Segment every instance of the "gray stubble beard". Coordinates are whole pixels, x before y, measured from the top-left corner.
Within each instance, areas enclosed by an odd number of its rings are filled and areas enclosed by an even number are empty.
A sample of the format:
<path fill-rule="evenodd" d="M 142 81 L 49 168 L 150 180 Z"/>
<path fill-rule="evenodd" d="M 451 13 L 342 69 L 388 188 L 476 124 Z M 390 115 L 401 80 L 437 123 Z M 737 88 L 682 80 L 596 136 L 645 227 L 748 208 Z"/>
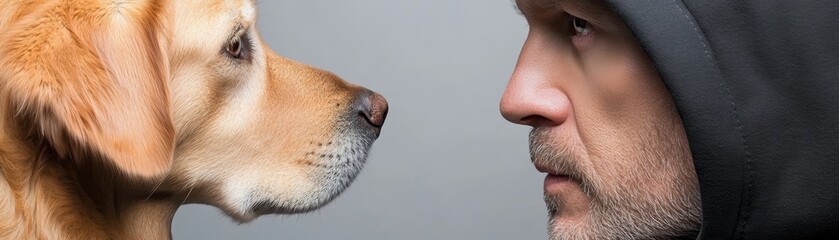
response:
<path fill-rule="evenodd" d="M 573 149 L 556 149 L 557 144 L 544 144 L 548 133 L 534 129 L 530 136 L 531 156 L 535 159 L 556 159 L 565 158 L 566 161 L 552 161 L 550 164 L 568 174 L 571 179 L 579 184 L 584 194 L 590 199 L 589 210 L 579 223 L 557 227 L 556 215 L 563 205 L 562 200 L 546 193 L 544 197 L 549 216 L 548 232 L 550 240 L 621 239 L 667 239 L 688 234 L 695 234 L 701 225 L 701 212 L 699 191 L 693 169 L 679 169 L 675 171 L 691 171 L 677 173 L 681 176 L 692 175 L 693 179 L 685 179 L 684 183 L 676 185 L 676 191 L 659 196 L 644 195 L 644 188 L 626 189 L 619 194 L 603 191 L 604 182 L 585 173 L 579 166 Z M 646 156 L 651 158 L 660 156 Z"/>

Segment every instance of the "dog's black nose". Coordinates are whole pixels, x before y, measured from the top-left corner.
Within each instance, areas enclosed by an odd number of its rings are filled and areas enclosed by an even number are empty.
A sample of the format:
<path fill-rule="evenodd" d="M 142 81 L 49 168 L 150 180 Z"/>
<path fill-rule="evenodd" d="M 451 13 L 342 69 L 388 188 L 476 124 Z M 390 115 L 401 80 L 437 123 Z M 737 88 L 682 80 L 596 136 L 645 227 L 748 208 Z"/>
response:
<path fill-rule="evenodd" d="M 388 104 L 385 98 L 381 95 L 372 91 L 366 89 L 361 93 L 360 93 L 355 102 L 355 107 L 358 115 L 375 128 L 381 128 L 383 125 L 388 112 Z"/>

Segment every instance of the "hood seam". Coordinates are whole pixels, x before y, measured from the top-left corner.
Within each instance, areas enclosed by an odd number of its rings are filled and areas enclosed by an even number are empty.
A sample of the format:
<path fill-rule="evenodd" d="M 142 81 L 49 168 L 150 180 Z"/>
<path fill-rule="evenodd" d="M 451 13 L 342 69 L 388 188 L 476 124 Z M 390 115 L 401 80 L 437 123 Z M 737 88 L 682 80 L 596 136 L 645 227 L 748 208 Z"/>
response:
<path fill-rule="evenodd" d="M 714 57 L 713 51 L 711 51 L 707 40 L 695 21 L 688 11 L 679 4 L 680 1 L 684 5 L 683 0 L 671 0 L 687 20 L 688 20 L 699 39 L 706 57 L 714 67 L 714 73 L 718 78 L 722 80 L 719 85 L 724 89 L 729 98 L 737 125 L 737 129 L 742 145 L 745 156 L 744 170 L 746 175 L 746 184 L 744 184 L 745 201 L 741 202 L 741 209 L 742 217 L 737 217 L 741 219 L 739 234 L 737 234 L 737 227 L 732 235 L 739 235 L 737 239 L 745 239 L 746 235 L 745 233 L 750 211 L 750 201 L 752 196 L 753 174 L 751 156 L 746 139 L 744 129 L 739 111 L 732 94 L 730 86 L 725 82 L 726 78 L 723 77 L 718 63 Z"/>

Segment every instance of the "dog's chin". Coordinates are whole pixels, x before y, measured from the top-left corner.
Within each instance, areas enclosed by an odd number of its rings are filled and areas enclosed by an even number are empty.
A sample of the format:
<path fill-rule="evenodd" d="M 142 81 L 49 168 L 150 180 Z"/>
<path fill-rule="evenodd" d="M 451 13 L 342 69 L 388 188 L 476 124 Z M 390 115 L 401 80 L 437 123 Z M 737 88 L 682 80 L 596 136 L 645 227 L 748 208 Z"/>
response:
<path fill-rule="evenodd" d="M 260 216 L 274 214 L 295 214 L 311 212 L 320 208 L 328 204 L 334 200 L 349 187 L 350 184 L 361 171 L 361 167 L 347 167 L 347 169 L 338 169 L 332 170 L 338 174 L 331 175 L 325 173 L 322 184 L 317 189 L 304 195 L 286 197 L 280 196 L 276 197 L 254 198 L 255 201 L 251 202 L 242 215 L 233 217 L 239 221 L 244 222 L 248 222 Z"/>
<path fill-rule="evenodd" d="M 368 154 L 376 137 L 370 134 L 358 134 L 350 132 L 333 139 L 332 147 L 316 153 L 323 161 L 309 165 L 310 169 L 307 179 L 300 181 L 299 185 L 279 183 L 273 186 L 259 186 L 246 192 L 239 192 L 246 197 L 237 199 L 229 199 L 227 206 L 222 208 L 226 213 L 237 221 L 244 223 L 251 221 L 260 216 L 272 214 L 295 214 L 309 212 L 320 208 L 328 204 L 339 196 L 342 192 L 346 190 L 359 174 L 366 162 Z"/>

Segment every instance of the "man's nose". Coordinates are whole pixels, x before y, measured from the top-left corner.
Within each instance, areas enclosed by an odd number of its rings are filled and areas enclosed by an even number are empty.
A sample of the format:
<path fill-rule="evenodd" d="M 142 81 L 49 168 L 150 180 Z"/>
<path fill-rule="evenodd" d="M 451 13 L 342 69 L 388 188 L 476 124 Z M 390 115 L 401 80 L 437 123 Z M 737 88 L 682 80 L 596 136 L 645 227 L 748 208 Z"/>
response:
<path fill-rule="evenodd" d="M 545 126 L 559 125 L 566 121 L 572 107 L 567 95 L 557 86 L 556 81 L 561 79 L 551 79 L 559 75 L 551 73 L 550 65 L 539 63 L 539 59 L 544 59 L 544 56 L 533 56 L 539 54 L 537 50 L 525 44 L 515 70 L 501 99 L 500 110 L 504 118 L 513 123 L 536 127 Z"/>

